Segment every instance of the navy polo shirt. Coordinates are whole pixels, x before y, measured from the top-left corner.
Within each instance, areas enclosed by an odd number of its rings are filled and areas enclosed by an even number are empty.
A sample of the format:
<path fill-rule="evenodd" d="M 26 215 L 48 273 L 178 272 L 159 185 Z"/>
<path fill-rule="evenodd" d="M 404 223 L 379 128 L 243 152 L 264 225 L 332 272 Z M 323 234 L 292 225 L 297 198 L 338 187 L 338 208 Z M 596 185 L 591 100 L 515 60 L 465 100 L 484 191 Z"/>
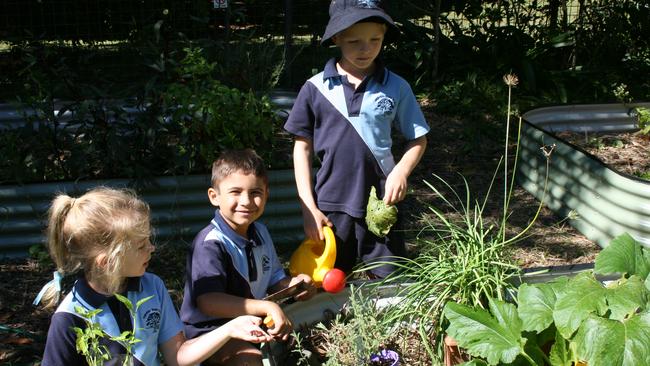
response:
<path fill-rule="evenodd" d="M 248 240 L 235 232 L 225 221 L 217 210 L 211 223 L 197 234 L 192 244 L 187 260 L 185 289 L 180 314 L 185 326 L 185 334 L 190 339 L 209 331 L 226 322 L 229 319 L 221 319 L 206 315 L 198 309 L 196 299 L 201 295 L 208 293 L 225 293 L 244 298 L 260 299 L 266 296 L 268 288 L 287 276 L 278 258 L 268 229 L 261 223 L 255 222 L 248 227 Z M 247 247 L 252 253 L 253 264 L 248 262 L 250 257 L 247 253 Z M 256 273 L 249 272 L 251 266 Z"/>
<path fill-rule="evenodd" d="M 113 296 L 108 296 L 98 293 L 92 289 L 83 277 L 76 281 L 72 290 L 65 298 L 52 317 L 48 333 L 42 365 L 47 366 L 76 365 L 87 365 L 85 358 L 76 351 L 76 334 L 71 327 L 86 328 L 86 322 L 74 309 L 78 306 L 88 310 L 101 309 L 94 319 L 109 336 L 118 336 L 124 331 L 132 331 L 133 327 L 131 315 L 126 307 Z M 154 296 L 139 306 L 136 315 L 135 337 L 141 341 L 133 345 L 134 365 L 160 365 L 158 358 L 159 346 L 169 340 L 184 329 L 165 286 L 162 280 L 154 274 L 146 273 L 141 277 L 129 278 L 125 295 L 135 307 L 138 301 L 150 296 Z M 117 342 L 105 338 L 101 341 L 113 356 L 126 353 L 125 348 Z M 121 361 L 115 358 L 104 363 L 104 365 L 121 365 Z"/>
<path fill-rule="evenodd" d="M 357 88 L 347 81 L 347 77 L 338 73 L 335 59 L 330 59 L 322 72 L 310 78 L 302 87 L 284 127 L 289 133 L 312 140 L 315 154 L 322 164 L 315 177 L 315 193 L 318 207 L 323 211 L 333 211 L 344 212 L 353 217 L 361 218 L 365 216 L 366 206 L 371 185 L 377 187 L 379 197 L 383 196 L 385 180 L 396 164 L 393 157 L 391 131 L 394 126 L 407 140 L 413 140 L 427 134 L 429 128 L 418 103 L 408 83 L 378 62 L 375 73 L 365 78 Z"/>

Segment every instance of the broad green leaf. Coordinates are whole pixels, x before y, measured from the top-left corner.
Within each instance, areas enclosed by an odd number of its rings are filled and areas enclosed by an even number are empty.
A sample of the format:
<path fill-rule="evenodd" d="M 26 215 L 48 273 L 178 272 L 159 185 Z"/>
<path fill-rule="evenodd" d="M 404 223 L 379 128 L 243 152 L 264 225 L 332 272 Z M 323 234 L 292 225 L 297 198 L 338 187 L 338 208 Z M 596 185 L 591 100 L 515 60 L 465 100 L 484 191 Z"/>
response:
<path fill-rule="evenodd" d="M 485 366 L 489 365 L 483 360 L 479 359 L 475 359 L 461 364 L 458 366 Z"/>
<path fill-rule="evenodd" d="M 633 276 L 628 279 L 624 278 L 610 286 L 606 287 L 606 291 L 605 295 L 607 300 L 608 306 L 611 311 L 610 319 L 619 320 L 624 320 L 628 315 L 636 312 L 637 310 L 645 307 L 648 300 L 648 293 L 642 280 L 638 276 Z"/>
<path fill-rule="evenodd" d="M 645 279 L 650 271 L 650 256 L 647 249 L 643 248 L 633 237 L 625 233 L 611 240 L 609 245 L 600 252 L 596 258 L 594 272 L 606 275 L 620 273 L 620 274 L 637 275 L 642 278 Z"/>
<path fill-rule="evenodd" d="M 567 344 L 567 339 L 566 341 L 559 331 L 556 331 L 555 340 L 550 352 L 549 357 L 552 366 L 573 366 L 572 354 Z"/>
<path fill-rule="evenodd" d="M 557 295 L 566 285 L 566 277 L 564 281 L 556 282 L 542 283 L 530 285 L 524 283 L 519 288 L 518 295 L 518 308 L 519 316 L 523 323 L 523 329 L 527 331 L 533 331 L 538 333 L 549 327 L 553 321 L 553 310 L 555 306 Z"/>
<path fill-rule="evenodd" d="M 558 294 L 553 313 L 553 317 L 556 327 L 565 338 L 569 339 L 578 328 L 583 321 L 592 313 L 600 315 L 604 314 L 607 309 L 605 290 L 601 283 L 594 279 L 591 273 L 585 272 L 578 275 L 568 281 L 564 292 Z"/>
<path fill-rule="evenodd" d="M 585 321 L 577 333 L 575 339 L 579 358 L 586 360 L 589 366 L 631 366 L 648 365 L 650 360 L 650 313 L 646 311 L 623 321 L 611 320 L 592 315 Z"/>
<path fill-rule="evenodd" d="M 492 314 L 500 324 L 505 325 L 504 330 L 508 333 L 509 338 L 514 339 L 521 339 L 522 326 L 522 322 L 518 315 L 516 306 L 515 305 L 503 302 L 490 298 L 489 301 L 489 309 Z"/>
<path fill-rule="evenodd" d="M 502 324 L 486 311 L 482 309 L 475 309 L 465 305 L 450 302 L 445 305 L 444 312 L 445 317 L 450 321 L 447 331 L 449 335 L 456 339 L 460 347 L 465 348 L 469 354 L 486 359 L 489 365 L 495 365 L 500 362 L 511 363 L 523 350 L 524 339 L 519 335 L 515 337 L 512 331 L 506 329 L 511 324 Z M 489 307 L 494 308 L 502 319 L 511 319 L 514 315 L 516 319 L 516 311 L 514 305 L 497 300 Z"/>

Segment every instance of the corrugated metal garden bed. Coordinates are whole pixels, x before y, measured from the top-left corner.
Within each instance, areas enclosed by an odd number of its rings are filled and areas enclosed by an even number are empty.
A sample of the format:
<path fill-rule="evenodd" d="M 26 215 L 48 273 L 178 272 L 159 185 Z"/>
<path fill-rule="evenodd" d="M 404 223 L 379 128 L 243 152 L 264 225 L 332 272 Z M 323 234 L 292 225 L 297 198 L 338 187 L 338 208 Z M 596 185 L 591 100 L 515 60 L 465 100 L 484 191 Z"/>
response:
<path fill-rule="evenodd" d="M 544 190 L 544 176 L 546 159 L 539 149 L 544 146 L 549 147 L 555 145 L 551 158 L 547 191 L 544 199 L 547 206 L 561 215 L 569 217 L 569 223 L 603 248 L 615 236 L 627 232 L 646 247 L 650 247 L 650 181 L 617 171 L 595 156 L 559 137 L 558 133 L 568 131 L 584 133 L 609 132 L 626 132 L 638 130 L 636 118 L 632 112 L 634 107 L 649 107 L 650 103 L 632 105 L 614 104 L 586 105 L 573 105 L 535 109 L 524 114 L 521 141 L 521 151 L 517 175 L 519 183 L 538 199 L 542 198 Z"/>

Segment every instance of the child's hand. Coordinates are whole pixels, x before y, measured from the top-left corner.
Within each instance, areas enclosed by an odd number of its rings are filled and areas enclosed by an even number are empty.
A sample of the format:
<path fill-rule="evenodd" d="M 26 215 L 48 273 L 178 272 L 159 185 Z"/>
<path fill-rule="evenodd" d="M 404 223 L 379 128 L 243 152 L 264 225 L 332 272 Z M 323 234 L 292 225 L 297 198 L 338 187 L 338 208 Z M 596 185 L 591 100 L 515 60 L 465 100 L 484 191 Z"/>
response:
<path fill-rule="evenodd" d="M 235 338 L 254 343 L 269 342 L 274 338 L 259 327 L 262 323 L 262 319 L 258 317 L 249 315 L 243 315 L 245 316 L 240 316 L 231 320 L 224 325 L 228 330 L 228 334 L 231 338 Z"/>
<path fill-rule="evenodd" d="M 275 339 L 285 341 L 287 340 L 292 330 L 292 325 L 290 321 L 286 316 L 280 307 L 280 306 L 273 302 L 269 301 L 265 301 L 267 318 L 270 317 L 271 323 L 268 327 L 268 334 Z"/>
<path fill-rule="evenodd" d="M 313 297 L 316 292 L 316 288 L 313 284 L 312 278 L 306 274 L 299 274 L 292 278 L 289 284 L 291 286 L 303 280 L 305 290 L 295 295 L 294 299 L 298 301 L 304 301 L 309 299 Z"/>
<path fill-rule="evenodd" d="M 386 205 L 394 205 L 404 199 L 406 195 L 408 186 L 407 181 L 407 176 L 403 174 L 395 167 L 388 176 L 386 180 L 385 187 L 385 192 L 383 200 Z"/>
<path fill-rule="evenodd" d="M 322 227 L 327 226 L 332 227 L 333 225 L 326 215 L 322 213 L 319 209 L 315 208 L 310 210 L 305 208 L 303 211 L 303 219 L 304 231 L 307 238 L 314 240 L 324 241 L 324 235 L 322 232 Z"/>

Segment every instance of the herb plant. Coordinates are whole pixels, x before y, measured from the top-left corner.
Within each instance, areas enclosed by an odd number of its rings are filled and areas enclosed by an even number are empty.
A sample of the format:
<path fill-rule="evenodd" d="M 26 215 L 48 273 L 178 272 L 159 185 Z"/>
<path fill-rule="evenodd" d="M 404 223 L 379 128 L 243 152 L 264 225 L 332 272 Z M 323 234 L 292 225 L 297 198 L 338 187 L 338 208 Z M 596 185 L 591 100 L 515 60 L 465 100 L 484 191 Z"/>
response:
<path fill-rule="evenodd" d="M 561 277 L 548 283 L 522 284 L 517 293 L 517 305 L 490 297 L 488 311 L 479 307 L 450 302 L 445 306 L 444 314 L 450 323 L 447 330 L 468 353 L 481 358 L 471 362 L 475 364 L 499 365 L 513 363 L 535 365 L 569 365 L 583 361 L 590 365 L 626 366 L 647 364 L 650 359 L 650 279 L 650 250 L 642 247 L 627 233 L 615 238 L 597 257 L 594 270 L 585 272 L 571 278 Z M 618 276 L 613 280 L 605 281 L 597 276 Z M 551 344 L 550 353 L 542 351 Z"/>
<path fill-rule="evenodd" d="M 101 344 L 100 340 L 105 337 L 105 334 L 99 323 L 93 321 L 94 317 L 102 311 L 102 309 L 87 310 L 77 305 L 74 310 L 83 318 L 86 323 L 85 330 L 78 327 L 73 328 L 76 334 L 76 349 L 80 354 L 84 356 L 89 366 L 102 366 L 105 362 L 111 358 L 110 352 L 106 346 Z"/>
<path fill-rule="evenodd" d="M 88 310 L 79 306 L 75 306 L 75 311 L 83 318 L 86 323 L 86 328 L 82 329 L 78 327 L 73 328 L 76 334 L 76 347 L 78 352 L 83 355 L 90 366 L 102 366 L 104 362 L 111 359 L 111 355 L 106 345 L 101 345 L 101 339 L 107 338 L 111 340 L 119 343 L 126 349 L 126 353 L 122 362 L 123 366 L 131 365 L 133 357 L 132 351 L 133 345 L 142 341 L 134 336 L 137 329 L 137 309 L 144 303 L 154 297 L 151 296 L 141 299 L 136 303 L 135 307 L 129 299 L 121 295 L 116 293 L 115 296 L 129 311 L 132 318 L 133 326 L 133 331 L 125 331 L 117 336 L 111 336 L 106 333 L 98 322 L 94 321 L 95 316 L 103 311 L 100 309 Z"/>

